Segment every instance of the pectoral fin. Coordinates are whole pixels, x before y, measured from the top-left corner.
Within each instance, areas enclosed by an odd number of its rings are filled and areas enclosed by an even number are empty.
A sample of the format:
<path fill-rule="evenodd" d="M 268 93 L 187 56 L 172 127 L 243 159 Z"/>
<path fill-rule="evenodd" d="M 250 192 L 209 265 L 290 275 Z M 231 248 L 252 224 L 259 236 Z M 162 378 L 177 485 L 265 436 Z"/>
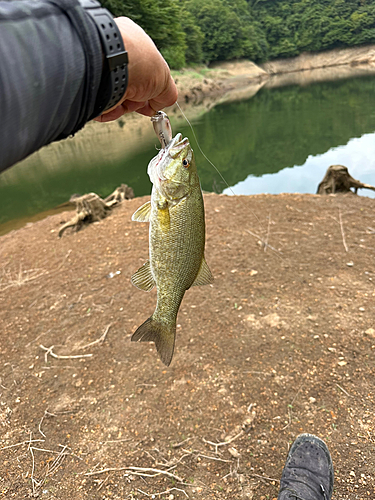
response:
<path fill-rule="evenodd" d="M 210 270 L 204 258 L 203 256 L 200 268 L 197 276 L 192 286 L 198 286 L 202 285 L 211 284 L 212 283 L 214 279 Z"/>
<path fill-rule="evenodd" d="M 149 201 L 143 205 L 139 208 L 136 211 L 132 216 L 132 220 L 134 221 L 143 222 L 149 222 L 150 218 L 151 210 L 151 202 Z"/>
<path fill-rule="evenodd" d="M 132 284 L 141 290 L 149 291 L 155 286 L 155 282 L 151 272 L 150 263 L 148 259 L 143 266 L 136 271 L 131 278 Z"/>

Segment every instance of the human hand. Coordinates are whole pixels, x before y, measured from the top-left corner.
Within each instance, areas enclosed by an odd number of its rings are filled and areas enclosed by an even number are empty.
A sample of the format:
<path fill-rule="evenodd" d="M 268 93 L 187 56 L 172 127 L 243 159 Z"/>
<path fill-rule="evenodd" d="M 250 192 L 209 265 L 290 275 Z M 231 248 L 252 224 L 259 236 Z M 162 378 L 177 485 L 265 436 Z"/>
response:
<path fill-rule="evenodd" d="M 141 27 L 128 18 L 122 17 L 114 19 L 124 40 L 125 49 L 128 53 L 129 62 L 128 67 L 128 84 L 126 92 L 119 104 L 94 119 L 100 122 L 106 122 L 118 119 L 125 113 L 129 113 L 134 111 L 147 116 L 153 116 L 155 112 L 175 103 L 177 99 L 177 89 L 166 62 L 151 39 Z"/>

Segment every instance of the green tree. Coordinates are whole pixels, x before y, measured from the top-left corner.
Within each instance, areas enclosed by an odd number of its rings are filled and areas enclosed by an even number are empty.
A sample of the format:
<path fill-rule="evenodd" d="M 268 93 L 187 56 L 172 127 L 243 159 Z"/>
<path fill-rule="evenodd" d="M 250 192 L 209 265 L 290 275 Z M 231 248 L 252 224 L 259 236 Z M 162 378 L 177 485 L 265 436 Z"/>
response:
<path fill-rule="evenodd" d="M 266 54 L 267 58 L 287 57 L 296 55 L 303 51 L 318 51 L 338 47 L 342 47 L 375 42 L 375 0 L 248 0 L 248 7 L 253 17 L 258 23 L 266 38 L 269 49 Z"/>
<path fill-rule="evenodd" d="M 266 39 L 260 35 L 259 23 L 252 24 L 251 17 L 245 0 L 207 0 L 203 2 L 200 0 L 189 0 L 184 3 L 186 10 L 190 12 L 201 31 L 204 37 L 203 46 L 203 58 L 205 62 L 209 62 L 217 60 L 225 60 L 246 57 L 255 59 L 259 59 L 265 51 Z"/>
<path fill-rule="evenodd" d="M 103 4 L 116 15 L 125 15 L 137 22 L 151 36 L 171 67 L 177 69 L 186 64 L 243 58 L 259 61 L 281 57 L 292 57 L 304 51 L 316 51 L 375 42 L 375 0 L 103 0 Z"/>
<path fill-rule="evenodd" d="M 185 33 L 181 24 L 181 9 L 178 0 L 102 0 L 102 4 L 107 8 L 116 16 L 125 16 L 129 17 L 142 27 L 153 40 L 171 67 L 177 69 L 181 67 L 185 64 L 185 54 L 187 46 Z"/>
<path fill-rule="evenodd" d="M 203 60 L 203 49 L 204 35 L 202 31 L 191 12 L 183 6 L 181 13 L 181 24 L 185 34 L 186 47 L 185 58 L 187 64 L 194 63 L 201 63 Z"/>

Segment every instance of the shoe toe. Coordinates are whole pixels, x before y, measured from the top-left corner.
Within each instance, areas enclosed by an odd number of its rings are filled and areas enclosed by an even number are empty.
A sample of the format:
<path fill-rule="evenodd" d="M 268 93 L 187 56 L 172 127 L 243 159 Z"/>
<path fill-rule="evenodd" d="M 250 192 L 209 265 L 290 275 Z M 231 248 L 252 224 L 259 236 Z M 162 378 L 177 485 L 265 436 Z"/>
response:
<path fill-rule="evenodd" d="M 323 441 L 315 436 L 307 434 L 303 434 L 297 438 L 290 450 L 284 469 L 281 481 L 281 486 L 280 493 L 284 490 L 289 492 L 294 491 L 296 498 L 301 498 L 304 500 L 326 500 L 331 498 L 333 487 L 333 467 L 331 458 L 327 447 Z"/>

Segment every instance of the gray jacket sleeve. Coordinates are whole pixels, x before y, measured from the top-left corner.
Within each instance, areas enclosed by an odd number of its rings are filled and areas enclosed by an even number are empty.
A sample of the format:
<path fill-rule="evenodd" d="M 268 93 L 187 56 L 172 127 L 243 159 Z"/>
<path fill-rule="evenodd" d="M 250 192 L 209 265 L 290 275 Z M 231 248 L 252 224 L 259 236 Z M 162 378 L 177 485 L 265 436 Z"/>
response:
<path fill-rule="evenodd" d="M 0 171 L 9 167 L 50 142 L 64 138 L 78 131 L 88 120 L 92 118 L 102 72 L 102 51 L 98 32 L 94 23 L 81 7 L 76 0 L 0 0 Z"/>

